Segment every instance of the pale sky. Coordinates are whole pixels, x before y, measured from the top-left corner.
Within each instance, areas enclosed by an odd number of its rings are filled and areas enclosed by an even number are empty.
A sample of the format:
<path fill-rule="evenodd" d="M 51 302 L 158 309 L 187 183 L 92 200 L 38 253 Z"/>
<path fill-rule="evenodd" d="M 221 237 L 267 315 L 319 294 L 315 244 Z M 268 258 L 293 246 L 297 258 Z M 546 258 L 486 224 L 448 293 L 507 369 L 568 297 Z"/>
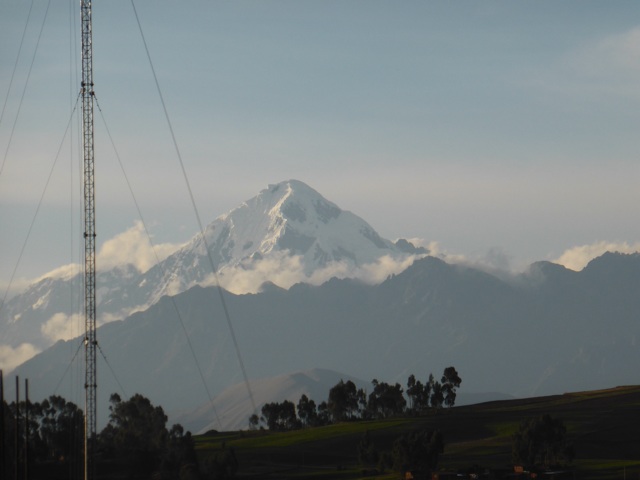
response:
<path fill-rule="evenodd" d="M 198 1 L 138 0 L 136 6 L 202 220 L 206 224 L 275 182 L 294 178 L 305 182 L 342 208 L 363 217 L 385 238 L 421 238 L 425 243 L 437 241 L 441 251 L 475 260 L 492 259 L 516 269 L 536 260 L 555 260 L 564 255 L 595 255 L 604 248 L 637 249 L 639 244 L 640 166 L 640 4 L 634 1 L 439 1 Z M 130 1 L 93 1 L 94 78 L 97 97 L 147 223 L 159 244 L 186 242 L 198 229 Z M 0 178 L 0 283 L 3 293 L 17 260 L 63 136 L 78 89 L 78 1 L 52 1 L 10 146 L 9 141 L 47 1 L 36 0 L 0 127 L 0 162 L 6 162 Z M 81 258 L 78 121 L 73 119 L 73 142 L 66 139 L 16 275 L 16 284 Z M 99 244 L 134 226 L 138 216 L 99 113 L 96 109 L 97 230 Z M 26 0 L 5 0 L 0 3 L 0 105 L 4 104 L 29 8 Z"/>

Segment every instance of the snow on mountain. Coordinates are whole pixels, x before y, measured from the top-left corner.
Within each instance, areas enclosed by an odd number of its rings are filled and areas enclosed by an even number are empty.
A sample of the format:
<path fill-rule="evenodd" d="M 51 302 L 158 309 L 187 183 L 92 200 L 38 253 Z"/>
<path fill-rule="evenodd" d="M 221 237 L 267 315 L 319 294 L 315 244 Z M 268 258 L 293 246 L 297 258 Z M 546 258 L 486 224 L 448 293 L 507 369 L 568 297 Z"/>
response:
<path fill-rule="evenodd" d="M 290 180 L 269 187 L 230 212 L 219 217 L 206 228 L 204 238 L 198 234 L 190 242 L 160 265 L 157 269 L 162 270 L 161 277 L 154 279 L 158 289 L 156 295 L 180 292 L 197 283 L 212 283 L 211 271 L 206 245 L 223 286 L 238 293 L 245 292 L 247 288 L 232 288 L 243 284 L 237 277 L 253 279 L 253 292 L 264 282 L 269 281 L 286 288 L 301 281 L 317 284 L 334 276 L 349 277 L 356 276 L 356 269 L 388 257 L 400 260 L 416 254 L 427 254 L 426 250 L 407 250 L 406 241 L 402 241 L 397 245 L 379 236 L 371 226 L 353 213 L 343 210 L 300 181 Z"/>
<path fill-rule="evenodd" d="M 417 257 L 429 253 L 403 240 L 394 243 L 381 237 L 367 222 L 352 213 L 342 210 L 303 182 L 291 180 L 269 186 L 251 199 L 215 220 L 205 228 L 204 239 L 199 233 L 173 254 L 143 273 L 131 264 L 97 271 L 98 323 L 102 324 L 127 317 L 154 304 L 164 295 L 175 295 L 195 285 L 210 285 L 216 283 L 210 263 L 217 269 L 217 279 L 223 287 L 236 293 L 256 292 L 267 282 L 286 288 L 300 282 L 319 284 L 333 277 L 346 278 L 358 277 L 370 283 L 380 282 L 390 274 L 403 270 Z M 68 339 L 81 333 L 82 275 L 67 267 L 37 279 L 24 293 L 7 301 L 0 312 L 0 335 L 3 344 L 14 348 L 27 343 L 41 350 L 59 339 Z"/>

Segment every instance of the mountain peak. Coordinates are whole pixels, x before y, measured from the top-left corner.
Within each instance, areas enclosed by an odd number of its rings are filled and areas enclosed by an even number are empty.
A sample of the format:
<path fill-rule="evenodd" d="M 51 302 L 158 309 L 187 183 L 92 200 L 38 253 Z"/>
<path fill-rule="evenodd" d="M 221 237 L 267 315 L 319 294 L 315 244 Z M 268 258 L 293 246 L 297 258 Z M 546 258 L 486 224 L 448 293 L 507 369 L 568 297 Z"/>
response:
<path fill-rule="evenodd" d="M 363 277 L 371 284 L 382 280 L 390 269 L 401 269 L 411 258 L 424 254 L 403 241 L 396 245 L 382 237 L 362 218 L 340 208 L 303 182 L 292 179 L 267 186 L 253 197 L 215 220 L 206 227 L 204 237 L 198 234 L 159 264 L 141 273 L 133 267 L 103 270 L 98 273 L 101 287 L 100 304 L 101 320 L 122 318 L 134 311 L 143 310 L 157 302 L 164 295 L 175 295 L 197 285 L 210 285 L 214 281 L 233 293 L 246 293 L 273 289 L 277 286 L 286 289 L 299 282 L 319 284 L 332 278 Z M 76 277 L 46 278 L 25 294 L 12 299 L 0 316 L 0 335 L 18 344 L 29 341 L 43 347 L 52 341 L 44 330 L 59 335 L 55 328 L 68 295 L 70 283 L 81 281 Z M 385 275 L 381 278 L 368 267 L 379 265 Z M 209 256 L 217 275 L 213 276 Z"/>
<path fill-rule="evenodd" d="M 219 217 L 207 227 L 207 242 L 212 258 L 221 271 L 242 265 L 249 261 L 278 257 L 298 258 L 302 270 L 308 275 L 335 262 L 352 267 L 374 262 L 384 255 L 406 257 L 408 253 L 391 242 L 384 239 L 364 220 L 350 212 L 343 210 L 303 182 L 293 179 L 270 185 L 256 196 L 246 201 L 228 213 Z M 204 250 L 201 240 L 197 236 L 188 248 L 197 248 L 202 255 Z"/>
<path fill-rule="evenodd" d="M 333 218 L 337 218 L 342 212 L 338 206 L 327 200 L 315 190 L 299 180 L 292 179 L 275 184 L 271 184 L 267 189 L 261 191 L 255 199 L 258 203 L 264 202 L 273 205 L 269 212 L 271 216 L 278 216 L 288 221 L 302 223 L 315 219 L 319 220 L 326 224 Z"/>

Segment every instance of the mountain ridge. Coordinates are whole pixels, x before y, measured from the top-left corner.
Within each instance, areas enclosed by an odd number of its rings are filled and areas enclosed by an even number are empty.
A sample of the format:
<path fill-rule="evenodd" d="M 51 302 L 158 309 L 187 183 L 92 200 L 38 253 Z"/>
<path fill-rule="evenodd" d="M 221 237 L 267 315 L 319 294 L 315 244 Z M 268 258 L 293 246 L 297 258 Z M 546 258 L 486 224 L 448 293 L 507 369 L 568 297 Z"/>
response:
<path fill-rule="evenodd" d="M 239 295 L 224 293 L 244 363 L 251 378 L 267 378 L 289 371 L 322 368 L 344 372 L 358 378 L 404 383 L 411 373 L 425 380 L 429 372 L 436 374 L 453 364 L 463 378 L 463 392 L 498 391 L 515 396 L 532 396 L 593 389 L 634 383 L 640 350 L 636 340 L 640 282 L 626 286 L 626 276 L 594 275 L 576 271 L 568 285 L 563 275 L 535 276 L 535 282 L 524 273 L 508 281 L 475 268 L 449 264 L 439 259 L 428 257 L 415 261 L 411 267 L 374 286 L 356 280 L 336 278 L 318 286 L 298 284 L 288 289 L 268 289 L 259 293 Z M 135 389 L 171 411 L 195 408 L 208 400 L 193 359 L 197 356 L 207 387 L 214 396 L 243 380 L 237 355 L 214 288 L 196 286 L 171 298 L 165 296 L 149 309 L 134 314 L 123 321 L 110 323 L 98 329 L 99 341 L 126 390 Z M 61 342 L 17 368 L 15 374 L 32 379 L 33 398 L 51 391 L 61 377 L 80 338 L 72 342 Z M 118 384 L 104 375 L 101 385 L 105 392 L 119 391 Z M 636 258 L 624 256 L 615 258 L 635 272 Z M 174 303 L 181 312 L 181 320 L 176 319 Z"/>
<path fill-rule="evenodd" d="M 121 265 L 96 273 L 98 324 L 125 318 L 154 304 L 164 295 L 175 295 L 197 284 L 210 285 L 220 283 L 230 291 L 258 291 L 266 281 L 287 288 L 298 282 L 321 283 L 332 276 L 354 276 L 357 270 L 388 256 L 399 263 L 428 253 L 425 249 L 414 246 L 405 240 L 398 245 L 383 238 L 363 219 L 329 201 L 312 188 L 298 180 L 290 180 L 271 185 L 234 209 L 218 217 L 205 228 L 204 236 L 197 234 L 161 262 L 142 272 L 132 265 Z M 79 269 L 74 275 L 68 267 L 63 273 L 59 268 L 54 277 L 42 276 L 22 294 L 9 299 L 0 311 L 0 334 L 4 343 L 15 347 L 23 343 L 29 343 L 40 349 L 48 347 L 63 334 L 63 328 L 79 315 L 79 307 L 82 303 L 81 291 L 83 279 Z M 211 262 L 216 270 L 215 276 L 211 268 Z"/>

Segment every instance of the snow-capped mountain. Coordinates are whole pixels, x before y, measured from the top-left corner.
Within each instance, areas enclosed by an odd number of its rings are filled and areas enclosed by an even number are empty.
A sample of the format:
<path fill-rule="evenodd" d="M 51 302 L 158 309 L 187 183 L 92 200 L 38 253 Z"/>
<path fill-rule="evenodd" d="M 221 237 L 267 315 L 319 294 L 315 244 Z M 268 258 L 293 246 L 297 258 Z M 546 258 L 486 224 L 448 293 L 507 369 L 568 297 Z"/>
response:
<path fill-rule="evenodd" d="M 238 207 L 219 217 L 205 228 L 204 236 L 197 234 L 181 248 L 147 271 L 141 272 L 131 265 L 124 265 L 108 270 L 98 270 L 97 279 L 98 320 L 100 324 L 119 319 L 152 306 L 164 295 L 175 295 L 197 284 L 208 285 L 215 283 L 212 266 L 217 270 L 217 281 L 226 288 L 237 293 L 257 291 L 266 281 L 286 288 L 297 282 L 320 283 L 334 276 L 346 277 L 370 275 L 366 270 L 358 270 L 387 256 L 407 267 L 415 257 L 429 253 L 403 240 L 394 243 L 381 237 L 367 222 L 352 213 L 341 209 L 304 183 L 296 180 L 289 180 L 270 186 Z M 3 344 L 15 347 L 26 342 L 42 350 L 58 338 L 65 338 L 58 332 L 81 316 L 71 313 L 81 311 L 82 274 L 77 270 L 42 277 L 21 294 L 8 301 L 0 312 L 0 334 Z M 370 276 L 367 280 L 374 284 L 376 279 Z"/>
<path fill-rule="evenodd" d="M 198 234 L 186 245 L 159 265 L 151 269 L 146 278 L 157 286 L 156 297 L 166 293 L 176 293 L 196 284 L 211 283 L 212 263 L 225 287 L 233 286 L 233 277 L 238 274 L 255 275 L 260 284 L 266 281 L 287 287 L 264 272 L 276 275 L 286 270 L 289 275 L 297 273 L 297 281 L 311 281 L 314 274 L 324 280 L 334 275 L 350 277 L 355 268 L 374 263 L 386 255 L 399 259 L 412 254 L 427 254 L 427 250 L 414 248 L 403 239 L 396 244 L 381 237 L 367 222 L 350 212 L 341 209 L 304 183 L 296 180 L 289 180 L 269 187 L 230 212 L 219 217 L 206 228 L 203 236 Z"/>

